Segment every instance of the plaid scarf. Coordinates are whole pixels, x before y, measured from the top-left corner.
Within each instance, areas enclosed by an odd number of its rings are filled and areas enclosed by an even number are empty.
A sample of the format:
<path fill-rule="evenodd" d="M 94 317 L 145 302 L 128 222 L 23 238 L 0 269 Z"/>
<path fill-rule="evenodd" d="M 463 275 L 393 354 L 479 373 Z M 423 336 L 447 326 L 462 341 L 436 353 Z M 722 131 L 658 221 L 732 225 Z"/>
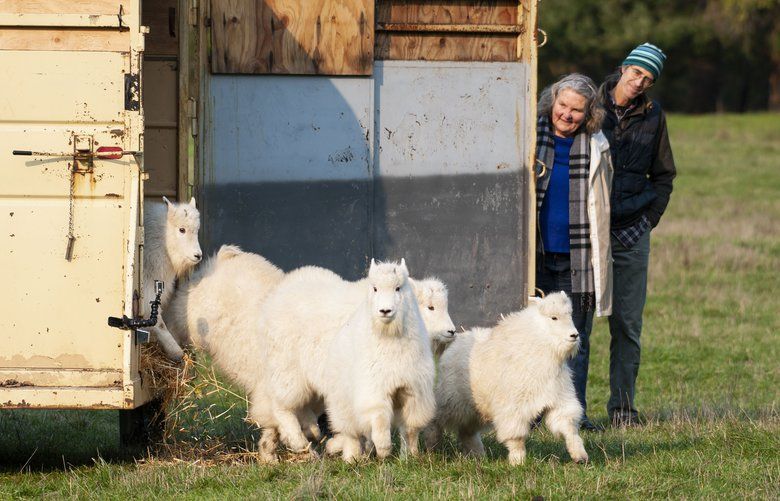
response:
<path fill-rule="evenodd" d="M 595 296 L 594 275 L 591 260 L 591 250 L 589 224 L 587 209 L 588 181 L 590 160 L 589 155 L 590 135 L 583 131 L 575 135 L 569 157 L 569 236 L 570 242 L 573 300 L 578 300 L 583 311 L 593 310 L 595 306 Z M 537 139 L 536 158 L 547 167 L 542 177 L 537 176 L 536 184 L 537 204 L 537 221 L 551 176 L 551 172 L 554 164 L 554 140 L 549 118 L 544 116 L 537 119 Z M 539 244 L 543 251 L 543 245 L 540 238 Z"/>

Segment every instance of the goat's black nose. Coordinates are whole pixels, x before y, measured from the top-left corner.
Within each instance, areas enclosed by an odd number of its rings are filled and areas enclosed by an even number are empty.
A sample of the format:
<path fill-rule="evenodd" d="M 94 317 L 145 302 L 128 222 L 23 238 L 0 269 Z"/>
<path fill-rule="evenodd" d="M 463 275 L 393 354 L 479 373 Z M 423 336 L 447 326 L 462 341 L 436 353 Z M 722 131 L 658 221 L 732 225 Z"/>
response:
<path fill-rule="evenodd" d="M 393 311 L 390 309 L 382 309 L 378 310 L 384 315 L 387 315 L 391 313 Z"/>
<path fill-rule="evenodd" d="M 198 253 L 197 253 L 194 255 L 195 259 L 200 260 L 202 256 L 202 254 Z"/>
<path fill-rule="evenodd" d="M 453 335 L 457 332 L 454 330 L 448 330 L 447 332 Z"/>
<path fill-rule="evenodd" d="M 579 334 L 578 333 L 574 333 L 570 335 L 570 337 L 572 340 L 576 340 L 578 338 Z"/>

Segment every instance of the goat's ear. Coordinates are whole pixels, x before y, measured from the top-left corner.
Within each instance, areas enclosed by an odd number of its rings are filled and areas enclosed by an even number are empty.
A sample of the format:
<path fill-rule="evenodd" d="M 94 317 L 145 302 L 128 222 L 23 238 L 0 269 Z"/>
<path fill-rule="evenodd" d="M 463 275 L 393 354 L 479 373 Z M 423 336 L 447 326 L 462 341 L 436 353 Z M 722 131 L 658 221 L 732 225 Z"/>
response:
<path fill-rule="evenodd" d="M 371 261 L 370 265 L 369 272 L 374 269 L 375 269 L 376 265 L 376 262 L 374 258 L 372 258 Z"/>
<path fill-rule="evenodd" d="M 190 203 L 188 204 L 194 208 L 196 208 L 196 201 L 194 197 L 191 197 Z"/>
<path fill-rule="evenodd" d="M 169 201 L 169 200 L 167 197 L 163 196 L 162 198 L 163 200 L 166 204 L 169 209 L 174 205 Z"/>
<path fill-rule="evenodd" d="M 408 275 L 408 269 L 404 258 L 401 259 L 400 267 L 403 272 Z"/>

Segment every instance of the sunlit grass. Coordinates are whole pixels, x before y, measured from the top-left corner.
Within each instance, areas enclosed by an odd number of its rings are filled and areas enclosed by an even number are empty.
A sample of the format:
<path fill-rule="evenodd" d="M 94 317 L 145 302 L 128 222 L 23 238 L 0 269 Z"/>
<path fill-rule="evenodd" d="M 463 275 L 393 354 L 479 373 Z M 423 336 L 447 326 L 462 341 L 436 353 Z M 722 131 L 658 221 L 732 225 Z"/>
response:
<path fill-rule="evenodd" d="M 505 451 L 488 436 L 488 458 L 482 461 L 460 458 L 453 443 L 445 443 L 443 450 L 406 462 L 395 459 L 347 465 L 337 460 L 290 462 L 269 466 L 243 460 L 228 464 L 196 460 L 191 454 L 182 462 L 166 454 L 125 453 L 118 445 L 117 414 L 108 412 L 0 411 L 0 460 L 6 473 L 0 475 L 0 497 L 147 498 L 397 498 L 527 498 L 538 495 L 548 498 L 780 498 L 780 415 L 778 411 L 780 303 L 774 278 L 780 266 L 780 115 L 760 115 L 672 116 L 669 125 L 679 175 L 668 211 L 653 234 L 650 279 L 637 403 L 648 423 L 641 428 L 584 435 L 591 462 L 584 466 L 572 464 L 561 442 L 540 429 L 529 440 L 527 464 L 513 469 L 504 461 Z M 217 436 L 236 447 L 253 447 L 258 433 L 243 421 L 245 401 L 222 390 L 202 400 L 181 437 L 196 449 L 200 439 Z M 590 417 L 605 425 L 608 393 L 608 334 L 605 321 L 597 321 L 592 340 L 591 378 L 588 393 Z M 231 411 L 210 424 L 208 420 L 227 408 Z"/>

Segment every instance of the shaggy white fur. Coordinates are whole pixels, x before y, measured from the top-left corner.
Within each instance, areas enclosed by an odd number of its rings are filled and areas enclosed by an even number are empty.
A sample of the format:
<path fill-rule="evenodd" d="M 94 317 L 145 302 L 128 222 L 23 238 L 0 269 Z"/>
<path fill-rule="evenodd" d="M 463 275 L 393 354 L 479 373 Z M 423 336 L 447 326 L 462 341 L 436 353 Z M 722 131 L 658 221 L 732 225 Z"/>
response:
<path fill-rule="evenodd" d="M 421 318 L 417 301 L 408 281 L 408 272 L 403 261 L 400 265 L 392 263 L 372 264 L 368 276 L 368 285 L 363 302 L 331 342 L 326 356 L 325 383 L 327 389 L 323 392 L 328 413 L 334 431 L 340 435 L 343 460 L 352 461 L 362 454 L 360 440 L 363 436 L 370 437 L 379 458 L 386 458 L 391 452 L 391 425 L 400 427 L 405 452 L 417 455 L 419 431 L 433 419 L 435 408 L 433 393 L 434 368 L 429 339 Z"/>
<path fill-rule="evenodd" d="M 250 401 L 249 418 L 259 425 L 265 425 L 259 447 L 262 460 L 275 461 L 275 455 L 266 453 L 269 447 L 275 449 L 276 439 L 276 429 L 267 426 L 273 417 L 265 406 L 267 399 L 262 388 L 264 384 L 263 360 L 267 346 L 257 329 L 261 307 L 268 294 L 284 277 L 283 271 L 258 254 L 242 251 L 238 246 L 223 245 L 216 255 L 212 256 L 200 267 L 177 290 L 166 312 L 166 320 L 171 331 L 182 345 L 189 344 L 210 354 L 216 366 L 231 380 L 247 393 Z M 272 441 L 270 446 L 263 445 L 268 441 Z M 313 423 L 316 428 L 316 416 Z"/>
<path fill-rule="evenodd" d="M 300 432 L 302 423 L 296 417 L 304 409 L 321 404 L 321 398 L 332 385 L 325 383 L 328 366 L 327 355 L 332 340 L 366 298 L 367 291 L 372 287 L 368 278 L 353 283 L 345 281 L 331 271 L 315 267 L 306 267 L 291 272 L 271 294 L 263 306 L 262 329 L 268 337 L 268 353 L 274 354 L 268 360 L 269 383 L 267 387 L 283 440 L 292 450 L 310 450 L 308 443 Z M 447 310 L 446 288 L 437 279 L 427 279 L 416 283 L 421 294 L 418 299 L 429 313 L 426 318 L 434 332 L 433 336 L 448 340 L 455 332 Z"/>
<path fill-rule="evenodd" d="M 484 454 L 480 433 L 488 424 L 494 427 L 497 439 L 508 447 L 510 464 L 521 464 L 526 457 L 525 442 L 532 421 L 544 412 L 546 426 L 557 436 L 564 436 L 569 454 L 575 462 L 585 462 L 589 459 L 578 432 L 583 410 L 575 395 L 571 374 L 566 361 L 578 352 L 579 337 L 571 319 L 572 305 L 563 292 L 548 295 L 545 299 L 532 299 L 528 307 L 504 318 L 493 329 L 476 329 L 461 334 L 442 355 L 439 366 L 439 378 L 436 385 L 437 414 L 434 423 L 426 431 L 426 445 L 431 448 L 437 443 L 443 430 L 449 429 L 457 433 L 464 453 L 480 456 Z"/>
<path fill-rule="evenodd" d="M 155 298 L 154 281 L 158 280 L 164 283 L 157 324 L 150 329 L 168 357 L 176 361 L 183 357 L 183 351 L 169 331 L 163 319 L 164 313 L 174 291 L 176 279 L 184 276 L 202 259 L 202 252 L 198 240 L 198 233 L 200 225 L 200 216 L 193 197 L 189 203 L 172 203 L 163 196 L 164 203 L 149 202 L 144 205 L 144 230 L 145 238 L 143 255 L 144 259 L 142 293 L 143 300 L 141 311 L 143 316 L 148 316 L 150 312 L 150 302 Z"/>
<path fill-rule="evenodd" d="M 283 271 L 258 254 L 242 251 L 238 246 L 223 245 L 216 254 L 208 259 L 185 281 L 180 284 L 166 311 L 165 319 L 171 332 L 182 345 L 190 344 L 209 353 L 218 367 L 232 380 L 249 392 L 258 382 L 253 370 L 259 362 L 260 352 L 265 350 L 265 345 L 258 338 L 256 330 L 260 309 L 267 295 L 284 277 Z"/>

